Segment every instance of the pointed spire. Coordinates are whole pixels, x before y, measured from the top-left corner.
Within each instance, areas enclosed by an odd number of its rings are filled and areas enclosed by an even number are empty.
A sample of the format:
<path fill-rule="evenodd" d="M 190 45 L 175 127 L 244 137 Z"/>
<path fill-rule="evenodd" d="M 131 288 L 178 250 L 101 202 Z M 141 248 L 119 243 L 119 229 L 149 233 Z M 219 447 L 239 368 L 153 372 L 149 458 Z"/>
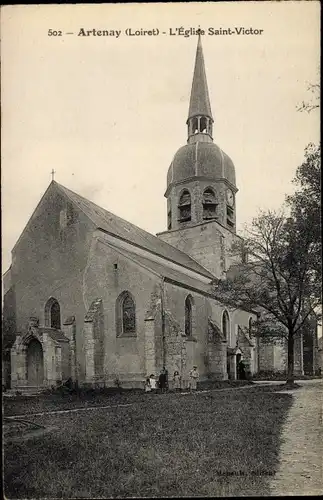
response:
<path fill-rule="evenodd" d="M 194 72 L 191 93 L 189 110 L 188 119 L 194 116 L 207 116 L 213 120 L 209 96 L 206 76 L 205 69 L 202 45 L 201 40 L 201 36 L 199 33 L 196 55 Z"/>

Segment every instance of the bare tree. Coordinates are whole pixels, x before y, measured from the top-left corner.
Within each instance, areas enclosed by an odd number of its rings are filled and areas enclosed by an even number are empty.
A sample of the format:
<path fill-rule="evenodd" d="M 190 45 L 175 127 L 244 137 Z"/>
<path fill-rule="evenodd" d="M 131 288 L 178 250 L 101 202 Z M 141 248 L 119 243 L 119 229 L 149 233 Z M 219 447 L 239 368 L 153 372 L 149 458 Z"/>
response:
<path fill-rule="evenodd" d="M 292 217 L 287 218 L 282 214 L 269 211 L 260 213 L 246 230 L 244 239 L 236 242 L 231 249 L 234 256 L 241 255 L 248 255 L 248 259 L 237 265 L 230 267 L 225 280 L 214 280 L 214 291 L 217 296 L 221 296 L 221 300 L 234 307 L 246 310 L 258 310 L 260 314 L 256 330 L 257 334 L 270 341 L 279 339 L 287 341 L 288 348 L 287 363 L 287 383 L 294 383 L 294 348 L 295 338 L 310 315 L 317 314 L 317 307 L 321 304 L 320 293 L 320 287 L 315 270 L 315 262 L 316 256 L 311 234 L 306 228 Z"/>
<path fill-rule="evenodd" d="M 316 83 L 314 84 L 310 83 L 308 86 L 307 90 L 312 94 L 312 98 L 308 101 L 302 101 L 302 103 L 301 104 L 297 106 L 297 111 L 301 111 L 301 112 L 305 111 L 309 113 L 316 109 L 320 108 L 320 83 Z"/>

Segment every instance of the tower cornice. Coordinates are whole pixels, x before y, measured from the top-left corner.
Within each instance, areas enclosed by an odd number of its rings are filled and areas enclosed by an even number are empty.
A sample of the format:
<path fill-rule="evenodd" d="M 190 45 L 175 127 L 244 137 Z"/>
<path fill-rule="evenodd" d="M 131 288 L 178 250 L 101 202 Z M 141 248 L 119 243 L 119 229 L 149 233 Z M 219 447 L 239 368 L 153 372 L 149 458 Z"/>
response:
<path fill-rule="evenodd" d="M 202 181 L 207 181 L 211 183 L 223 183 L 227 185 L 235 194 L 239 191 L 237 187 L 235 185 L 228 181 L 228 179 L 224 177 L 220 178 L 216 178 L 209 176 L 192 176 L 192 177 L 184 179 L 180 181 L 174 182 L 169 184 L 166 191 L 165 192 L 164 196 L 167 198 L 171 190 L 174 186 L 182 185 L 186 185 L 191 182 Z"/>

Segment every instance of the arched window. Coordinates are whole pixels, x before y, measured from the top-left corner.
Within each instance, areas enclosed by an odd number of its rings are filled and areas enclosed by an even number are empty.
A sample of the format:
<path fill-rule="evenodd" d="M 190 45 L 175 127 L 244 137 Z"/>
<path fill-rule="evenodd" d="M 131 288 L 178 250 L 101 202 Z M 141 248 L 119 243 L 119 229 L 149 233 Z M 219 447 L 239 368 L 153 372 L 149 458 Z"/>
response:
<path fill-rule="evenodd" d="M 200 132 L 205 133 L 207 133 L 207 121 L 206 117 L 201 117 L 200 120 Z"/>
<path fill-rule="evenodd" d="M 117 335 L 122 335 L 122 334 L 134 336 L 135 335 L 136 329 L 136 315 L 135 304 L 134 300 L 132 296 L 129 292 L 125 291 L 120 294 L 117 300 L 117 309 L 116 314 L 117 326 Z"/>
<path fill-rule="evenodd" d="M 184 190 L 181 195 L 180 198 L 178 206 L 179 216 L 179 221 L 182 222 L 190 221 L 191 219 L 191 198 L 190 194 L 188 190 Z"/>
<path fill-rule="evenodd" d="M 58 302 L 55 298 L 51 297 L 47 302 L 45 306 L 45 326 L 47 326 L 56 329 L 60 329 L 61 327 L 61 319 L 60 306 Z"/>
<path fill-rule="evenodd" d="M 223 312 L 222 321 L 222 332 L 225 340 L 229 341 L 230 337 L 230 322 L 228 313 L 226 310 Z"/>
<path fill-rule="evenodd" d="M 212 135 L 212 120 L 209 118 L 205 116 L 197 116 L 190 118 L 188 122 L 188 132 L 189 136 L 201 133 L 205 134 L 209 134 Z"/>
<path fill-rule="evenodd" d="M 192 322 L 193 314 L 193 299 L 189 294 L 186 298 L 185 303 L 185 335 L 191 338 L 193 329 L 192 330 L 193 324 L 193 320 Z"/>
<path fill-rule="evenodd" d="M 199 131 L 199 121 L 197 117 L 195 117 L 192 121 L 192 130 L 193 134 L 197 134 Z"/>
<path fill-rule="evenodd" d="M 208 220 L 208 219 L 212 219 L 216 217 L 216 211 L 217 207 L 216 198 L 215 194 L 212 188 L 206 188 L 203 194 L 203 219 Z"/>

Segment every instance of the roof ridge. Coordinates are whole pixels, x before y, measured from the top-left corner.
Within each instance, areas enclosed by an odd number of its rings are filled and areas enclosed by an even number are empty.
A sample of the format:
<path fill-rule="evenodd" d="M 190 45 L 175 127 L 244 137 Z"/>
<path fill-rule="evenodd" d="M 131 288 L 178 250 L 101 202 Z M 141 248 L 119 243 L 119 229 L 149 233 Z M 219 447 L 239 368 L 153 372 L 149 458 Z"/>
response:
<path fill-rule="evenodd" d="M 157 236 L 124 219 L 100 206 L 84 197 L 60 184 L 55 181 L 55 183 L 58 187 L 91 221 L 97 228 L 129 242 L 131 244 L 138 247 L 144 248 L 149 251 L 156 254 L 169 261 L 174 262 L 181 266 L 197 273 L 212 280 L 213 275 L 199 263 L 189 255 L 163 240 Z M 97 208 L 100 213 L 92 212 L 93 208 Z M 115 223 L 113 227 L 108 227 L 111 222 Z M 158 242 L 158 249 L 152 247 Z M 103 220 L 106 215 L 109 220 Z M 121 227 L 116 227 L 119 223 Z M 125 230 L 127 234 L 122 234 Z"/>

